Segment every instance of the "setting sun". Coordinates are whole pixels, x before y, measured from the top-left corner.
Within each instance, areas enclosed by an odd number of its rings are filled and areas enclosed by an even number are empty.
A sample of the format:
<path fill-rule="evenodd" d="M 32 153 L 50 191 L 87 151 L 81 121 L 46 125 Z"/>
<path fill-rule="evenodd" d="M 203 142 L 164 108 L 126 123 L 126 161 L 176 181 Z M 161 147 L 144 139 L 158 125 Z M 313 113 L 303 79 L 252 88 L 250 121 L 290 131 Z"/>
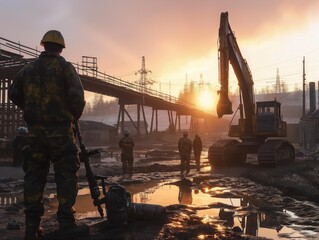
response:
<path fill-rule="evenodd" d="M 214 107 L 215 102 L 214 97 L 214 95 L 209 91 L 203 91 L 199 94 L 198 98 L 198 102 L 199 106 L 206 110 L 212 110 Z"/>

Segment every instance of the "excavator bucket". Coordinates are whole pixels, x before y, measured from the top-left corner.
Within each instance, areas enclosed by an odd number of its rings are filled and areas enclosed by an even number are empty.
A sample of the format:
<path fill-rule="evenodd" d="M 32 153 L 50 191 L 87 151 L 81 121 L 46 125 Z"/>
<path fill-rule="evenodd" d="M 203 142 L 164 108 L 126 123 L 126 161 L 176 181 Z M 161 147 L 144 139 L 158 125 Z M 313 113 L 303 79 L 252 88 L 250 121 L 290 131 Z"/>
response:
<path fill-rule="evenodd" d="M 220 98 L 217 105 L 217 112 L 218 118 L 220 118 L 224 115 L 231 114 L 233 113 L 232 109 L 232 105 L 231 101 L 227 98 L 223 99 L 224 98 Z"/>

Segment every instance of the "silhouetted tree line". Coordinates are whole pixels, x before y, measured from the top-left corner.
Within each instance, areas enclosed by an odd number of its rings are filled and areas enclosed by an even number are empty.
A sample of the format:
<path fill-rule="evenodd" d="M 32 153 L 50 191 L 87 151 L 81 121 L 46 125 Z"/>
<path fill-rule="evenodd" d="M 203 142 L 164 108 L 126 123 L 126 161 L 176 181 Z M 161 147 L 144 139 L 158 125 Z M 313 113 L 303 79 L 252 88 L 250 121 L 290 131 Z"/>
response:
<path fill-rule="evenodd" d="M 189 103 L 194 105 L 198 105 L 198 100 L 199 96 L 202 92 L 204 89 L 204 83 L 192 81 L 188 84 L 186 80 L 186 84 L 185 82 L 184 87 L 180 92 L 178 98 L 178 103 L 182 104 Z M 210 85 L 206 83 L 205 82 L 206 87 L 209 87 L 210 89 Z"/>
<path fill-rule="evenodd" d="M 86 102 L 86 105 L 83 114 L 84 116 L 88 116 L 105 115 L 113 113 L 118 113 L 119 107 L 117 99 L 113 100 L 104 100 L 102 95 L 95 95 L 95 96 L 92 102 Z"/>
<path fill-rule="evenodd" d="M 184 87 L 180 92 L 178 98 L 178 103 L 182 104 L 189 103 L 194 104 L 196 103 L 196 99 L 197 91 L 198 91 L 195 86 L 195 82 L 193 81 L 191 81 L 190 84 L 185 83 L 184 86 Z"/>

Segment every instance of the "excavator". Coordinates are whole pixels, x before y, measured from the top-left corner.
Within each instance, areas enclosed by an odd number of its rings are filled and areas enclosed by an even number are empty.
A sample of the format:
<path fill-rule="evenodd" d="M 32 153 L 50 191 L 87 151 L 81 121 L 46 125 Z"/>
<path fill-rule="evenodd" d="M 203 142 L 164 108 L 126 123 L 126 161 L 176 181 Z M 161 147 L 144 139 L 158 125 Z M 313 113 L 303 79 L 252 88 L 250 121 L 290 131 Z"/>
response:
<path fill-rule="evenodd" d="M 219 100 L 217 104 L 217 114 L 220 119 L 224 115 L 235 114 L 239 111 L 238 125 L 234 125 L 230 124 L 228 135 L 229 138 L 218 140 L 209 147 L 208 156 L 210 163 L 214 166 L 229 166 L 242 165 L 246 162 L 247 154 L 257 154 L 258 164 L 265 167 L 276 167 L 289 164 L 295 160 L 295 150 L 293 145 L 284 138 L 287 136 L 287 124 L 283 119 L 281 113 L 281 103 L 276 100 L 269 101 L 255 102 L 255 97 L 253 89 L 254 84 L 251 72 L 247 62 L 243 57 L 235 37 L 228 20 L 228 12 L 222 12 L 220 18 L 218 54 L 220 88 L 218 92 L 219 96 Z M 229 64 L 231 64 L 238 81 L 239 91 L 239 106 L 235 112 L 232 111 L 232 103 L 229 97 Z"/>

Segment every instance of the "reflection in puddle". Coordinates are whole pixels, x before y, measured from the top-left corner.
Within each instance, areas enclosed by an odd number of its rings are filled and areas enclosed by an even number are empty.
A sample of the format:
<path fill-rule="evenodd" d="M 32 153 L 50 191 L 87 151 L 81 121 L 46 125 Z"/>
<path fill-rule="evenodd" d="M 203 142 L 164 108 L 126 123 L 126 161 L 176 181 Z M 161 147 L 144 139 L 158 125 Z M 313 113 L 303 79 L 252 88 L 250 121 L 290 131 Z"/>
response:
<path fill-rule="evenodd" d="M 232 228 L 235 227 L 240 228 L 244 233 L 249 235 L 274 239 L 306 239 L 303 233 L 309 236 L 316 234 L 315 232 L 305 232 L 300 228 L 294 228 L 301 230 L 297 231 L 288 227 L 283 226 L 275 222 L 270 216 L 265 213 L 256 211 L 254 207 L 250 206 L 248 201 L 242 198 L 221 198 L 213 197 L 208 193 L 213 192 L 227 192 L 229 189 L 217 187 L 204 189 L 200 191 L 196 189 L 195 190 L 188 186 L 164 185 L 158 185 L 150 182 L 142 187 L 139 185 L 130 185 L 125 188 L 131 192 L 132 201 L 136 203 L 158 204 L 164 206 L 175 204 L 191 205 L 197 207 L 202 207 L 206 209 L 198 210 L 197 214 L 208 221 L 215 219 L 224 220 L 224 225 Z M 93 204 L 90 196 L 89 189 L 81 189 L 78 195 L 75 207 L 77 211 L 77 218 L 100 217 Z M 53 198 L 50 205 L 51 207 L 56 208 L 57 204 L 56 198 Z M 293 212 L 283 211 L 293 217 L 295 216 Z"/>
<path fill-rule="evenodd" d="M 271 238 L 274 239 L 292 239 L 296 238 L 301 239 L 305 239 L 301 233 L 289 228 L 280 225 L 276 226 L 271 218 L 267 214 L 251 211 L 246 215 L 236 217 L 236 212 L 221 208 L 211 208 L 204 210 L 198 210 L 198 215 L 207 219 L 210 219 L 211 217 L 218 218 L 225 221 L 225 225 L 232 227 L 240 227 L 244 233 L 254 236 Z M 220 203 L 237 208 L 250 205 L 249 203 L 243 199 L 239 198 L 216 198 L 197 190 L 193 190 L 189 187 L 180 187 L 173 185 L 163 185 L 146 193 L 146 195 L 138 193 L 133 195 L 135 202 L 141 202 L 151 204 L 159 204 L 165 206 L 173 204 L 186 204 L 194 206 L 206 206 L 213 203 Z M 216 188 L 207 189 L 207 192 L 216 191 L 220 191 L 224 192 L 229 190 L 220 187 Z M 273 228 L 267 228 L 267 226 L 271 226 Z"/>
<path fill-rule="evenodd" d="M 291 218 L 295 219 L 299 218 L 296 214 L 292 212 L 285 209 L 283 211 L 288 214 Z"/>

